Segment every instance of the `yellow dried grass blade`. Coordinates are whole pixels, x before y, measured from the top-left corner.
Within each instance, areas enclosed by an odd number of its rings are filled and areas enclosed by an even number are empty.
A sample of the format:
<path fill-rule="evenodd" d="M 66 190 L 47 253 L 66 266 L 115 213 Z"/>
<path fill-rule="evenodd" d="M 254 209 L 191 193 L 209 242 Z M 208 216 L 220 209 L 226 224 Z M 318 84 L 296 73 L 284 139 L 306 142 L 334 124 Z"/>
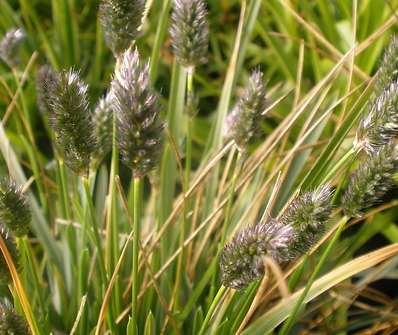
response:
<path fill-rule="evenodd" d="M 31 307 L 23 286 L 21 282 L 13 260 L 3 239 L 0 235 L 0 248 L 5 259 L 8 267 L 18 296 L 24 312 L 26 318 L 30 328 L 33 335 L 40 335 Z"/>

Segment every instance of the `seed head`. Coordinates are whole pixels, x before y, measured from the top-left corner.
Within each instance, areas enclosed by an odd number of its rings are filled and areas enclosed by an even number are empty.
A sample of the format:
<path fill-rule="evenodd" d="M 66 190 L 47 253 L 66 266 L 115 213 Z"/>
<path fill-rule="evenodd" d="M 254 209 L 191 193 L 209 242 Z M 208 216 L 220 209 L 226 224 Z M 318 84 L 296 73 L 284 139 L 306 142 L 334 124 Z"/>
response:
<path fill-rule="evenodd" d="M 6 33 L 0 43 L 0 56 L 4 61 L 6 63 L 11 67 L 18 65 L 19 61 L 18 51 L 21 43 L 25 39 L 25 34 L 22 29 L 18 29 L 12 28 Z"/>
<path fill-rule="evenodd" d="M 398 79 L 398 39 L 395 35 L 391 39 L 390 43 L 385 52 L 381 63 L 379 67 L 377 78 L 377 82 L 375 86 L 376 92 L 378 95 L 384 90 L 389 87 L 392 82 L 396 82 Z"/>
<path fill-rule="evenodd" d="M 371 156 L 368 156 L 364 162 L 360 164 L 351 177 L 346 190 L 342 198 L 342 205 L 346 214 L 347 215 L 353 217 L 361 216 L 361 211 L 377 203 L 382 196 L 395 184 L 394 175 L 398 168 L 398 156 L 397 149 L 393 144 L 388 144 L 381 148 L 378 152 Z"/>
<path fill-rule="evenodd" d="M 299 195 L 294 199 L 280 216 L 279 220 L 284 225 L 292 226 L 294 229 L 294 238 L 291 239 L 289 246 L 289 258 L 293 259 L 305 253 L 322 235 L 324 231 L 326 223 L 330 215 L 332 207 L 331 204 L 332 191 L 330 185 L 323 185 L 319 189 Z"/>
<path fill-rule="evenodd" d="M 0 222 L 6 226 L 16 236 L 20 237 L 25 235 L 29 232 L 29 228 L 31 219 L 31 212 L 29 204 L 26 197 L 22 192 L 21 188 L 17 187 L 14 181 L 8 178 L 2 180 L 0 183 Z"/>
<path fill-rule="evenodd" d="M 264 274 L 264 270 L 263 256 L 268 255 L 278 262 L 282 262 L 288 253 L 289 243 L 294 233 L 293 227 L 288 225 L 284 225 L 271 218 L 267 223 L 261 223 L 246 229 L 238 233 L 231 242 L 226 245 L 223 250 L 221 255 L 220 264 L 222 275 L 222 281 L 223 285 L 236 289 L 241 289 L 245 287 L 253 281 L 258 279 Z"/>
<path fill-rule="evenodd" d="M 100 99 L 95 109 L 93 117 L 94 135 L 96 140 L 96 144 L 95 157 L 98 162 L 102 160 L 111 150 L 112 146 L 113 128 L 113 101 L 111 96 L 112 95 L 108 93 L 105 97 Z"/>
<path fill-rule="evenodd" d="M 14 263 L 19 264 L 18 261 L 19 258 L 16 244 L 15 239 L 11 232 L 4 225 L 0 224 L 0 234 L 4 241 L 9 253 L 14 261 Z M 12 279 L 6 260 L 4 257 L 2 252 L 0 250 L 0 285 L 7 285 L 11 283 Z"/>
<path fill-rule="evenodd" d="M 224 126 L 224 133 L 227 138 L 233 139 L 239 150 L 244 151 L 252 138 L 259 132 L 259 128 L 262 118 L 262 114 L 267 106 L 266 93 L 266 89 L 262 72 L 257 69 L 253 71 L 249 79 L 248 83 L 242 96 L 227 117 Z"/>
<path fill-rule="evenodd" d="M 87 92 L 88 86 L 79 79 L 79 73 L 73 70 L 64 71 L 59 74 L 59 80 L 50 93 L 49 104 L 51 109 L 49 115 L 49 121 L 54 131 L 56 143 L 58 147 L 63 153 L 66 164 L 74 171 L 79 174 L 84 174 L 88 172 L 90 162 L 90 158 L 95 148 L 95 140 L 93 133 L 92 117 L 89 108 Z"/>
<path fill-rule="evenodd" d="M 139 59 L 138 51 L 130 48 L 118 59 L 117 69 L 111 85 L 111 89 L 114 101 L 113 105 L 117 120 L 117 141 L 123 163 L 132 169 L 134 177 L 138 178 L 145 175 L 156 166 L 161 152 L 163 141 L 163 126 L 159 119 L 159 115 L 161 108 L 158 95 L 153 89 L 149 80 L 149 73 L 148 64 L 142 64 Z"/>
<path fill-rule="evenodd" d="M 194 67 L 207 61 L 208 44 L 209 34 L 206 4 L 203 0 L 174 0 L 174 7 L 171 18 L 172 22 L 170 30 L 172 48 L 179 63 L 188 68 Z"/>
<path fill-rule="evenodd" d="M 105 35 L 105 40 L 108 46 L 116 56 L 125 51 L 137 37 L 139 32 L 139 29 L 142 23 L 143 16 L 145 9 L 145 0 L 102 0 L 99 7 L 99 16 Z"/>
<path fill-rule="evenodd" d="M 9 301 L 5 299 L 0 299 L 0 335 L 29 335 L 30 331 L 27 323 L 25 319 L 20 315 L 16 312 L 14 308 Z"/>
<path fill-rule="evenodd" d="M 36 75 L 36 89 L 37 101 L 39 109 L 44 115 L 48 116 L 51 109 L 51 98 L 53 95 L 53 91 L 56 86 L 59 85 L 59 74 L 54 71 L 51 66 L 47 65 L 42 65 L 39 69 Z"/>
<path fill-rule="evenodd" d="M 374 154 L 383 146 L 390 142 L 398 133 L 398 82 L 396 81 L 390 84 L 375 100 L 370 106 L 368 114 L 363 117 L 356 135 L 356 139 L 354 145 L 358 148 L 362 148 L 370 155 Z"/>

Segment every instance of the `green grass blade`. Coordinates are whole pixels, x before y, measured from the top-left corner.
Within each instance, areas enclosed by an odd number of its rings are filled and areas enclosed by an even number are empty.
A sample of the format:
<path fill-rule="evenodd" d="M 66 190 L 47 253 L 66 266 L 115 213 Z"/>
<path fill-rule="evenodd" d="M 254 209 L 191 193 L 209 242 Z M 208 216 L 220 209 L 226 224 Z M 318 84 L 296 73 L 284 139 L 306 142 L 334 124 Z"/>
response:
<path fill-rule="evenodd" d="M 304 303 L 307 303 L 341 282 L 398 254 L 398 244 L 394 244 L 363 255 L 331 271 L 317 280 L 309 291 Z M 245 330 L 241 335 L 260 335 L 267 334 L 272 331 L 289 316 L 304 289 L 303 288 L 289 297 L 283 300 L 270 310 L 261 316 L 248 327 Z"/>
<path fill-rule="evenodd" d="M 47 253 L 52 259 L 60 272 L 63 273 L 62 259 L 60 251 L 58 246 L 53 238 L 42 211 L 37 202 L 34 195 L 29 191 L 29 197 L 33 215 L 32 226 L 33 231 Z M 10 144 L 2 124 L 0 124 L 0 150 L 4 158 L 7 162 L 10 171 L 18 184 L 25 185 L 27 181 L 24 173 L 19 163 L 16 155 Z"/>

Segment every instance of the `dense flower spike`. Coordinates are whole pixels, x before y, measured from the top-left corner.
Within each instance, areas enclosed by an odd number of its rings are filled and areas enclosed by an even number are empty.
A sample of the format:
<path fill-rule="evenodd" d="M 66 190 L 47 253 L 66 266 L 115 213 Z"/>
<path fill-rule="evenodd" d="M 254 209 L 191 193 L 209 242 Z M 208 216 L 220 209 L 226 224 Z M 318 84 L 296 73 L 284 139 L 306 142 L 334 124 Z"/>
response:
<path fill-rule="evenodd" d="M 265 224 L 261 223 L 240 232 L 223 250 L 220 263 L 222 274 L 223 285 L 237 289 L 243 288 L 264 274 L 263 256 L 268 255 L 280 264 L 284 263 L 305 253 L 321 236 L 332 209 L 331 202 L 332 191 L 330 185 L 326 185 L 313 192 L 307 192 L 296 197 L 278 219 L 271 219 Z"/>
<path fill-rule="evenodd" d="M 4 36 L 0 43 L 0 57 L 10 66 L 16 66 L 19 62 L 18 50 L 21 43 L 25 37 L 24 33 L 21 29 L 17 29 L 13 28 L 8 31 Z"/>
<path fill-rule="evenodd" d="M 40 110 L 43 114 L 48 115 L 51 110 L 51 99 L 53 92 L 54 88 L 59 84 L 59 75 L 53 70 L 51 66 L 47 65 L 41 66 L 36 75 L 36 86 L 37 102 Z"/>
<path fill-rule="evenodd" d="M 358 148 L 362 148 L 370 155 L 376 152 L 384 145 L 390 142 L 391 139 L 397 136 L 398 132 L 398 82 L 392 82 L 370 106 L 370 109 L 367 115 L 363 117 L 357 132 L 355 143 L 354 145 Z"/>
<path fill-rule="evenodd" d="M 267 105 L 266 94 L 266 89 L 262 72 L 258 70 L 254 70 L 251 75 L 249 81 L 241 98 L 226 118 L 224 126 L 224 133 L 227 138 L 233 139 L 240 150 L 244 151 L 252 138 L 258 132 L 263 113 Z"/>
<path fill-rule="evenodd" d="M 11 230 L 14 235 L 19 237 L 25 235 L 29 232 L 29 228 L 31 219 L 31 212 L 29 204 L 26 197 L 22 192 L 21 188 L 17 187 L 14 181 L 8 178 L 2 180 L 0 183 L 0 223 L 6 225 L 9 230 Z"/>
<path fill-rule="evenodd" d="M 398 154 L 397 149 L 393 144 L 388 144 L 380 149 L 377 153 L 367 158 L 357 169 L 350 178 L 350 181 L 342 199 L 342 205 L 346 214 L 352 217 L 360 216 L 362 210 L 367 208 L 378 202 L 381 197 L 395 184 L 394 175 L 398 168 Z"/>
<path fill-rule="evenodd" d="M 262 223 L 246 229 L 238 233 L 231 242 L 226 245 L 223 250 L 221 256 L 220 264 L 222 275 L 222 281 L 223 285 L 236 289 L 241 289 L 245 287 L 253 281 L 261 277 L 264 273 L 264 267 L 263 256 L 268 255 L 273 258 L 278 262 L 283 262 L 288 252 L 290 241 L 294 233 L 293 227 L 279 223 L 275 219 L 270 219 L 267 223 L 263 224 Z"/>
<path fill-rule="evenodd" d="M 16 312 L 14 308 L 9 301 L 5 299 L 0 299 L 0 335 L 26 335 L 30 334 L 30 330 L 26 321 L 23 317 Z"/>
<path fill-rule="evenodd" d="M 62 150 L 66 164 L 77 173 L 84 174 L 88 172 L 90 162 L 90 158 L 95 148 L 95 139 L 93 133 L 92 119 L 89 108 L 87 92 L 88 86 L 81 81 L 78 72 L 72 70 L 60 72 L 58 84 L 53 87 L 49 101 L 49 106 L 51 106 L 51 110 L 49 114 L 49 121 L 55 133 L 55 139 L 58 148 Z"/>
<path fill-rule="evenodd" d="M 398 39 L 395 35 L 391 40 L 389 45 L 384 54 L 384 56 L 379 68 L 376 85 L 375 84 L 376 93 L 379 94 L 389 86 L 391 82 L 396 82 L 398 79 Z"/>
<path fill-rule="evenodd" d="M 188 68 L 194 67 L 207 61 L 208 44 L 209 34 L 206 6 L 204 0 L 174 0 L 174 9 L 172 13 L 172 22 L 170 30 L 172 48 L 176 56 L 179 63 Z"/>
<path fill-rule="evenodd" d="M 314 191 L 309 192 L 296 196 L 280 216 L 279 219 L 282 224 L 294 227 L 294 238 L 290 241 L 289 250 L 289 258 L 292 259 L 305 253 L 310 247 L 314 245 L 324 232 L 326 223 L 330 215 L 332 208 L 331 203 L 332 191 L 330 185 L 325 185 Z"/>
<path fill-rule="evenodd" d="M 99 7 L 99 14 L 103 29 L 104 29 L 106 43 L 116 56 L 117 55 L 125 51 L 137 37 L 142 21 L 145 8 L 145 0 L 102 0 Z"/>
<path fill-rule="evenodd" d="M 157 163 L 161 152 L 163 140 L 163 126 L 159 120 L 159 113 L 161 109 L 158 95 L 153 89 L 149 80 L 149 71 L 148 64 L 142 64 L 139 59 L 138 51 L 130 48 L 118 59 L 117 68 L 111 85 L 111 89 L 113 96 L 113 108 L 116 114 L 117 120 L 117 140 L 123 163 L 132 169 L 134 177 L 138 178 L 147 174 Z"/>
<path fill-rule="evenodd" d="M 12 234 L 8 229 L 8 228 L 0 224 L 0 234 L 4 241 L 9 253 L 14 261 L 14 263 L 18 264 L 18 253 L 16 244 L 15 239 Z M 6 260 L 4 257 L 2 252 L 0 250 L 0 285 L 5 285 L 9 284 L 12 280 Z"/>
<path fill-rule="evenodd" d="M 94 135 L 96 140 L 96 144 L 95 157 L 98 162 L 102 160 L 110 151 L 112 147 L 113 125 L 113 103 L 112 99 L 111 94 L 107 93 L 106 97 L 100 99 L 95 109 L 93 117 Z"/>

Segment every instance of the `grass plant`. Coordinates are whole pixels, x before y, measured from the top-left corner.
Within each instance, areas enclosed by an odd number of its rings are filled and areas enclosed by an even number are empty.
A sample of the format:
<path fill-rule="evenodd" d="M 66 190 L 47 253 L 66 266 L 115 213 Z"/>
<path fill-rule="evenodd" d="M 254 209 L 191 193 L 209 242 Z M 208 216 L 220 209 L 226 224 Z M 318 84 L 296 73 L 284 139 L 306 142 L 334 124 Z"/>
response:
<path fill-rule="evenodd" d="M 397 22 L 398 4 L 396 0 L 349 1 L 227 0 L 101 0 L 85 1 L 63 0 L 0 0 L 0 305 L 0 334 L 145 334 L 255 334 L 393 334 L 398 328 L 396 317 L 397 284 L 398 244 L 397 209 L 398 63 Z"/>

